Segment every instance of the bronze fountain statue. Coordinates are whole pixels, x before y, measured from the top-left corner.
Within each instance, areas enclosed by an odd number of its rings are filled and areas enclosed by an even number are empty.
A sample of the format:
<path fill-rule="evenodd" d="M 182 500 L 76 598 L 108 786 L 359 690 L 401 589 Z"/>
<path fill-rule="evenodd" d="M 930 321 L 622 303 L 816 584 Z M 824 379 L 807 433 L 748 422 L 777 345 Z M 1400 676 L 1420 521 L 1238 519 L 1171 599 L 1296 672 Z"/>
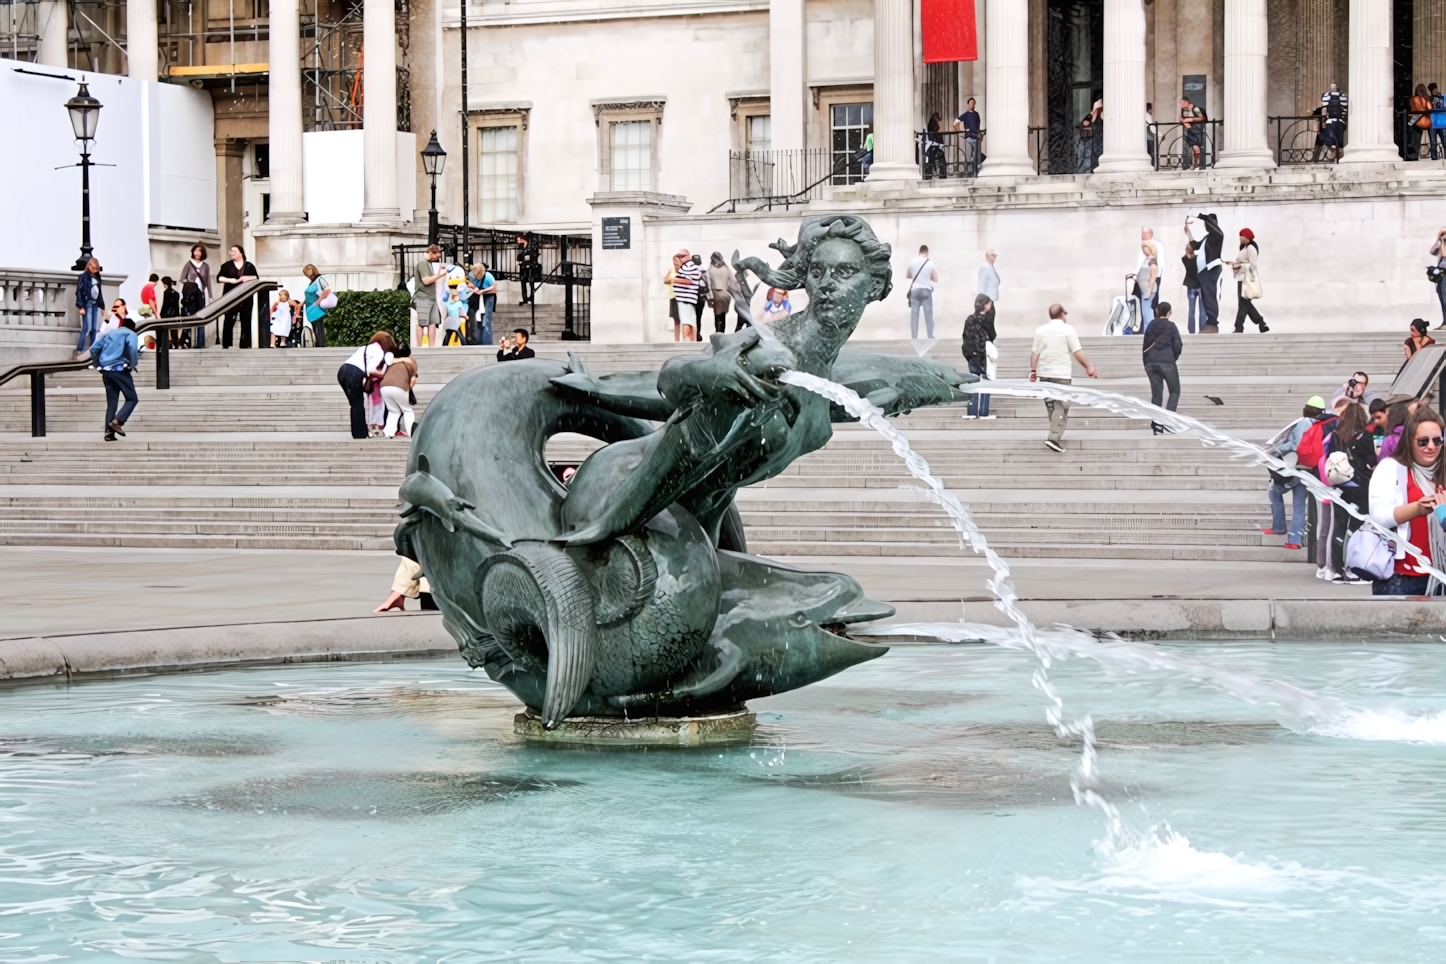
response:
<path fill-rule="evenodd" d="M 575 355 L 567 364 L 540 359 L 479 368 L 454 379 L 431 402 L 412 446 L 395 540 L 398 552 L 420 563 L 464 659 L 510 689 L 549 731 L 569 717 L 694 717 L 738 711 L 747 700 L 804 686 L 887 651 L 847 639 L 842 627 L 892 615 L 892 607 L 867 599 L 855 579 L 840 574 L 801 571 L 748 554 L 734 497 L 739 488 L 777 476 L 794 460 L 827 444 L 832 423 L 852 418 L 817 395 L 775 380 L 790 369 L 844 383 L 890 414 L 963 399 L 956 386 L 976 378 L 927 359 L 842 351 L 869 302 L 883 299 L 891 288 L 890 250 L 859 217 L 833 215 L 803 220 L 796 245 L 772 244 L 786 259 L 777 270 L 755 258 L 733 260 L 771 286 L 808 291 L 807 309 L 764 328 L 715 335 L 699 354 L 672 358 L 658 371 L 592 376 Z M 580 433 L 608 443 L 588 458 L 565 489 L 543 458 L 546 440 L 559 432 Z"/>

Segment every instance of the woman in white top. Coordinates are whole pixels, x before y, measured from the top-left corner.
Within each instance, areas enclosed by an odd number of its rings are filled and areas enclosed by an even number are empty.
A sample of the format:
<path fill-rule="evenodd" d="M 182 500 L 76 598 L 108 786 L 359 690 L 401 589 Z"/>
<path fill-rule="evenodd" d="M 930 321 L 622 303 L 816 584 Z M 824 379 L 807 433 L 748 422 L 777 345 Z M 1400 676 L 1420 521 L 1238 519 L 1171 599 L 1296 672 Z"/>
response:
<path fill-rule="evenodd" d="M 1441 526 L 1433 514 L 1437 506 L 1446 504 L 1446 461 L 1443 457 L 1443 419 L 1435 411 L 1423 405 L 1408 420 L 1400 443 L 1391 455 L 1381 460 L 1372 475 L 1369 488 L 1369 515 L 1372 521 L 1389 532 L 1394 530 L 1396 547 L 1394 573 L 1387 578 L 1373 581 L 1373 595 L 1426 595 L 1431 579 L 1404 550 L 1408 542 L 1428 557 L 1434 567 L 1441 568 L 1446 559 L 1432 551 L 1432 544 L 1443 545 Z"/>
<path fill-rule="evenodd" d="M 366 439 L 370 436 L 366 407 L 366 398 L 370 393 L 372 380 L 381 378 L 392 358 L 392 353 L 396 346 L 392 334 L 380 330 L 372 338 L 368 344 L 360 348 L 339 367 L 338 381 L 349 402 L 351 435 L 355 439 Z"/>

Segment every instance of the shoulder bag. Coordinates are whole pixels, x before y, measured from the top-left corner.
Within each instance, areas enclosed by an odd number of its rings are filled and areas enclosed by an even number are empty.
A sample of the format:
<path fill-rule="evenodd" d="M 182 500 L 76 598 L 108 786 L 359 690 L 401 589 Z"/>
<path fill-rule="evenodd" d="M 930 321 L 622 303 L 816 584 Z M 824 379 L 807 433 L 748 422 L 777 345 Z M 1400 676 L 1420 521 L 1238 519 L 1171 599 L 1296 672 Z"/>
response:
<path fill-rule="evenodd" d="M 1377 580 L 1387 579 L 1395 573 L 1396 543 L 1372 523 L 1367 523 L 1350 536 L 1345 549 L 1344 561 L 1346 569 L 1366 578 Z"/>

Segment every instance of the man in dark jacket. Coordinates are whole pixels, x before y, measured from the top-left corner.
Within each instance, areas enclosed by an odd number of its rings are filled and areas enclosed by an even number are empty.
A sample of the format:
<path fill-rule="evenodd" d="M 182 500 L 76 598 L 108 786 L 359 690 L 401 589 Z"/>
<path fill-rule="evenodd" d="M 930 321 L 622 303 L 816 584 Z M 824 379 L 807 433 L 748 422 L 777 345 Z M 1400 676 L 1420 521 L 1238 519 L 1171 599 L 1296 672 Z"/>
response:
<path fill-rule="evenodd" d="M 1197 217 L 1205 232 L 1204 238 L 1198 241 L 1191 237 L 1197 249 L 1197 274 L 1200 286 L 1202 305 L 1205 316 L 1205 326 L 1201 329 L 1210 333 L 1218 333 L 1219 301 L 1219 280 L 1223 266 L 1222 255 L 1224 236 L 1216 215 L 1202 212 Z M 1187 218 L 1186 229 L 1189 234 L 1192 219 Z"/>
<path fill-rule="evenodd" d="M 1172 309 L 1169 303 L 1163 302 L 1158 305 L 1156 318 L 1146 328 L 1143 338 L 1143 358 L 1145 370 L 1151 385 L 1151 403 L 1156 406 L 1161 405 L 1164 387 L 1168 385 L 1169 393 L 1165 408 L 1172 412 L 1177 410 L 1180 393 L 1180 384 L 1176 361 L 1182 352 L 1182 340 L 1177 327 L 1170 317 Z M 1152 429 L 1156 435 L 1167 433 L 1168 429 L 1159 423 L 1152 422 Z"/>
<path fill-rule="evenodd" d="M 497 362 L 502 362 L 535 358 L 535 353 L 527 344 L 529 335 L 527 330 L 519 328 L 515 330 L 511 339 L 504 339 L 503 350 L 499 350 L 497 354 Z"/>
<path fill-rule="evenodd" d="M 996 338 L 994 304 L 987 295 L 979 294 L 976 298 L 973 314 L 966 318 L 963 331 L 963 353 L 971 373 L 983 378 L 988 378 L 988 347 Z M 976 393 L 969 396 L 966 417 L 989 418 L 989 394 Z"/>

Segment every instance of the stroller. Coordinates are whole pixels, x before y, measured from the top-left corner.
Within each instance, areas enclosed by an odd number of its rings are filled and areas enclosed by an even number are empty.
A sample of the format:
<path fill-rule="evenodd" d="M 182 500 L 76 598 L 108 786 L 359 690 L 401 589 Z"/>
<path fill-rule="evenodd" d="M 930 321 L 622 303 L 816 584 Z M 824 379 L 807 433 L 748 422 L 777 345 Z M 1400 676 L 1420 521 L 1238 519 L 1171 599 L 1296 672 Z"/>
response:
<path fill-rule="evenodd" d="M 1109 317 L 1102 333 L 1107 336 L 1143 334 L 1142 314 L 1139 298 L 1133 294 L 1134 288 L 1133 280 L 1129 280 L 1125 294 L 1114 298 Z"/>

